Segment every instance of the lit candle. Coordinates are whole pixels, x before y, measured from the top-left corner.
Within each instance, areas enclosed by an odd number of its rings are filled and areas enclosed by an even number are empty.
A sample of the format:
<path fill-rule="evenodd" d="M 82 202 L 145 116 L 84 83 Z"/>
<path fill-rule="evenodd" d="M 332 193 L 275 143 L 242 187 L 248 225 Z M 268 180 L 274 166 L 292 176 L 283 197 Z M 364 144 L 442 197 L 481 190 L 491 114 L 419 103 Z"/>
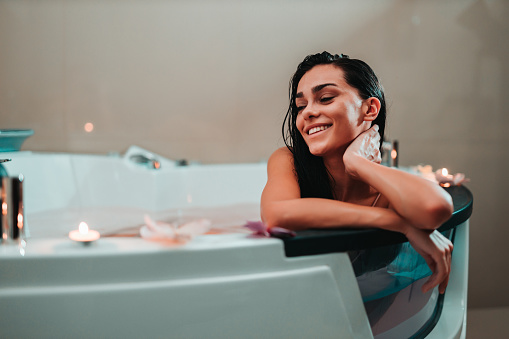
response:
<path fill-rule="evenodd" d="M 78 230 L 74 230 L 69 233 L 69 237 L 70 239 L 84 244 L 88 244 L 100 238 L 100 233 L 94 230 L 90 230 L 88 226 L 85 222 L 80 222 Z"/>
<path fill-rule="evenodd" d="M 436 171 L 435 174 L 436 179 L 441 186 L 444 187 L 450 187 L 454 182 L 454 177 L 447 172 L 449 171 L 445 168 Z"/>

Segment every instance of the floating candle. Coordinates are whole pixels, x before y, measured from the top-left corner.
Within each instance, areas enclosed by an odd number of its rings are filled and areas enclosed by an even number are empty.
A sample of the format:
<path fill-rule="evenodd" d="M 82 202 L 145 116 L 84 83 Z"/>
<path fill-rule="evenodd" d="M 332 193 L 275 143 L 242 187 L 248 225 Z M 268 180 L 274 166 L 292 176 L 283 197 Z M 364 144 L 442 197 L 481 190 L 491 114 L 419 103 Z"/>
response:
<path fill-rule="evenodd" d="M 100 237 L 100 233 L 94 230 L 90 230 L 88 226 L 85 222 L 80 222 L 78 230 L 74 230 L 70 232 L 69 233 L 69 238 L 74 241 L 86 244 L 88 244 L 99 239 Z"/>
<path fill-rule="evenodd" d="M 457 173 L 453 175 L 449 174 L 448 170 L 445 168 L 441 169 L 440 169 L 435 172 L 435 177 L 438 183 L 443 187 L 445 187 L 456 186 L 468 181 L 470 180 L 464 177 L 466 176 L 462 173 Z"/>
<path fill-rule="evenodd" d="M 446 187 L 450 187 L 453 182 L 453 176 L 449 174 L 447 168 L 443 168 L 436 171 L 435 174 L 436 179 L 441 186 Z"/>

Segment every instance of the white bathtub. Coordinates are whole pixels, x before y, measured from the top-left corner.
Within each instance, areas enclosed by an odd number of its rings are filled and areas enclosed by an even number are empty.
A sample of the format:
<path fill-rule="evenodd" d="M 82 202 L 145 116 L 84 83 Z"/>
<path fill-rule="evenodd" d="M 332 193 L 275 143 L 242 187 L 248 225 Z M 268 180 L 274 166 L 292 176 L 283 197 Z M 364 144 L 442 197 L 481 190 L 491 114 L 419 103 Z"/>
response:
<path fill-rule="evenodd" d="M 124 156 L 83 155 L 22 152 L 0 153 L 2 158 L 13 158 L 5 167 L 11 175 L 24 174 L 25 219 L 30 235 L 22 252 L 17 244 L 0 246 L 0 338 L 351 338 L 373 338 L 372 334 L 348 254 L 344 252 L 287 258 L 281 239 L 252 238 L 241 226 L 247 220 L 259 219 L 259 198 L 266 179 L 266 164 L 196 165 L 180 167 L 170 160 L 159 158 L 162 167 L 156 171 L 129 161 L 131 153 L 145 151 L 134 147 Z M 202 235 L 181 246 L 145 240 L 139 237 L 103 237 L 89 247 L 68 240 L 67 233 L 84 221 L 104 235 L 121 232 L 133 235 L 142 223 L 145 213 L 158 220 L 209 218 L 216 234 Z M 466 310 L 466 277 L 468 258 L 468 224 L 456 235 L 465 245 L 455 245 L 454 266 L 444 304 L 443 316 L 428 337 L 451 338 L 463 336 Z"/>

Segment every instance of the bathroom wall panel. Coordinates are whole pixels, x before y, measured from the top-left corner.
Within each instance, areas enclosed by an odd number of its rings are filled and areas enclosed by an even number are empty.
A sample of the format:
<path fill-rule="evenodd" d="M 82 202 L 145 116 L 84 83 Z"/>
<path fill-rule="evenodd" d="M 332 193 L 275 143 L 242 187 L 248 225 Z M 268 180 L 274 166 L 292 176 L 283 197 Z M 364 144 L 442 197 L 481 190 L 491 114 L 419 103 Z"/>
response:
<path fill-rule="evenodd" d="M 29 1 L 1 1 L 0 6 L 0 120 L 1 128 L 35 128 L 38 132 L 42 148 L 56 140 L 65 140 L 66 131 L 64 105 L 65 95 L 63 85 L 64 58 L 62 53 L 63 49 L 63 34 L 61 18 L 63 13 L 62 2 L 58 1 L 33 2 Z"/>

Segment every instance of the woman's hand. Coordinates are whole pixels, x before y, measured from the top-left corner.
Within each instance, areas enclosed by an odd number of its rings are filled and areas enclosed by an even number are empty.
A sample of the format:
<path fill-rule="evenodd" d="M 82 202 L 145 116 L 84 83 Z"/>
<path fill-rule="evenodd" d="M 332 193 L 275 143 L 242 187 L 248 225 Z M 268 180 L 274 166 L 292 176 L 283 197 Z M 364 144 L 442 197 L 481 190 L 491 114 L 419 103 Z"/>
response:
<path fill-rule="evenodd" d="M 374 125 L 369 129 L 358 135 L 348 147 L 343 156 L 346 172 L 354 177 L 358 177 L 356 166 L 360 157 L 376 163 L 381 164 L 380 141 L 381 143 L 380 136 L 378 132 L 379 128 L 378 125 Z"/>
<path fill-rule="evenodd" d="M 413 248 L 422 256 L 433 273 L 428 280 L 422 287 L 423 294 L 438 285 L 439 285 L 439 292 L 443 294 L 448 284 L 451 267 L 451 257 L 453 246 L 449 240 L 436 230 L 424 230 L 413 227 L 408 227 L 406 234 L 405 234 Z"/>

